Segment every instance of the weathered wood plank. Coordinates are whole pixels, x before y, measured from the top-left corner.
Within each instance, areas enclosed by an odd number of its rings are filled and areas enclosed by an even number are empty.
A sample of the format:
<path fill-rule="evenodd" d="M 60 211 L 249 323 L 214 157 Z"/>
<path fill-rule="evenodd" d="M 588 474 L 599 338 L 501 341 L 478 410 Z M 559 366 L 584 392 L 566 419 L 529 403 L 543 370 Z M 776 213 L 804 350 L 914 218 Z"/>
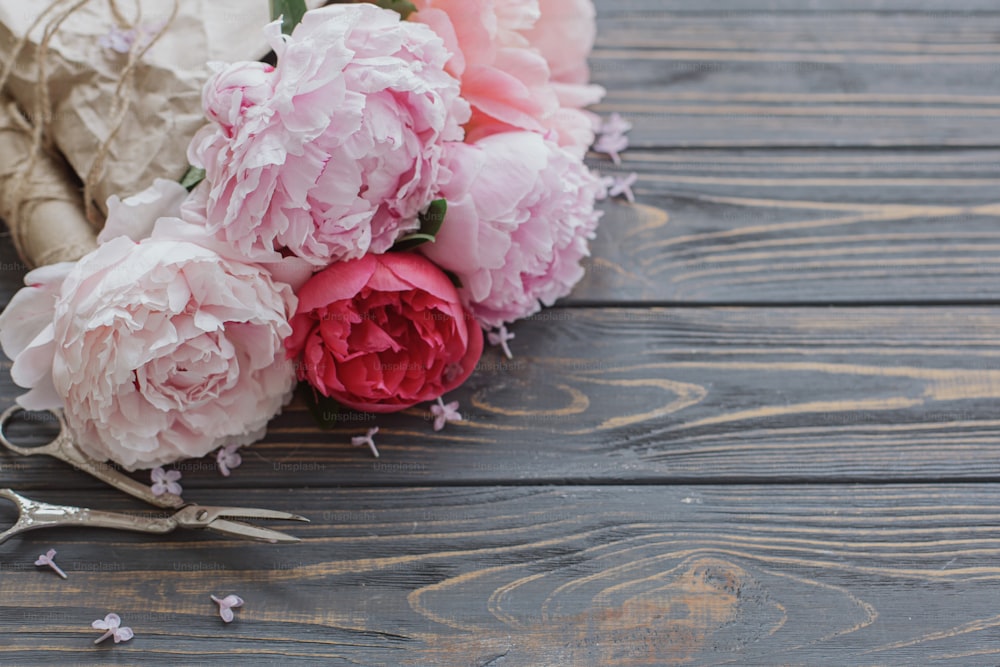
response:
<path fill-rule="evenodd" d="M 665 302 L 692 303 L 836 303 L 1000 300 L 1000 151 L 635 151 L 628 152 L 619 172 L 638 172 L 635 189 L 638 205 L 607 202 L 585 278 L 566 303 Z M 609 160 L 591 162 L 602 172 L 615 173 Z"/>
<path fill-rule="evenodd" d="M 591 59 L 593 78 L 610 92 L 598 111 L 619 110 L 633 120 L 632 145 L 642 147 L 878 146 L 976 146 L 996 143 L 995 122 L 1000 98 L 993 91 L 1000 89 L 1000 48 L 995 39 L 1000 19 L 995 3 L 966 3 L 954 10 L 939 3 L 879 3 L 887 15 L 868 11 L 857 3 L 671 3 L 599 1 L 598 42 Z M 930 12 L 908 11 L 926 4 Z"/>
<path fill-rule="evenodd" d="M 493 347 L 464 387 L 446 398 L 459 400 L 465 420 L 435 434 L 426 405 L 386 417 L 345 413 L 336 431 L 319 431 L 301 404 L 295 404 L 273 422 L 267 439 L 245 451 L 243 466 L 228 480 L 217 476 L 214 461 L 187 461 L 178 466 L 192 487 L 373 485 L 553 481 L 710 481 L 1000 479 L 1000 414 L 1000 308 L 939 308 L 781 309 L 560 309 L 515 326 L 514 360 L 507 360 Z M 57 462 L 0 456 L 0 484 L 49 489 L 56 478 L 68 486 L 97 484 Z M 382 455 L 377 461 L 364 449 L 350 447 L 350 438 L 376 424 L 381 428 L 376 440 Z M 0 401 L 11 402 L 16 392 L 4 372 Z M 36 434 L 41 423 L 26 424 Z"/>
<path fill-rule="evenodd" d="M 638 172 L 639 179 L 634 187 L 639 202 L 635 207 L 616 201 L 601 205 L 605 210 L 584 279 L 565 304 L 663 303 L 736 304 L 964 301 L 997 301 L 1000 297 L 1000 150 L 902 151 L 659 151 L 629 150 L 620 169 L 597 157 L 590 164 L 604 173 Z M 0 237 L 0 303 L 5 303 L 20 285 L 26 268 L 18 259 L 8 239 Z"/>
<path fill-rule="evenodd" d="M 0 660 L 5 664 L 216 664 L 509 665 L 815 665 L 908 665 L 980 666 L 1000 662 L 996 601 L 1000 589 L 1000 514 L 994 485 L 896 487 L 553 487 L 240 491 L 238 502 L 301 511 L 316 521 L 295 531 L 306 539 L 298 546 L 254 545 L 193 534 L 151 538 L 104 531 L 68 530 L 33 533 L 5 544 L 0 589 Z M 90 622 L 113 610 L 137 633 L 127 645 L 94 647 Z M 219 620 L 209 594 L 237 593 L 247 601 L 230 626 Z M 106 493 L 48 492 L 48 499 L 119 508 L 122 501 Z M 36 555 L 53 546 L 70 578 L 64 581 L 32 565 Z M 232 503 L 237 493 L 198 492 L 203 502 Z"/>
<path fill-rule="evenodd" d="M 878 15 L 892 14 L 893 21 L 902 13 L 965 15 L 986 13 L 993 14 L 998 13 L 998 6 L 990 0 L 824 0 L 818 2 L 804 2 L 800 0 L 617 0 L 594 0 L 599 15 L 628 14 L 638 12 L 657 14 L 680 13 L 685 15 L 700 14 L 774 13 L 787 14 L 792 13 L 809 15 L 865 12 Z"/>
<path fill-rule="evenodd" d="M 0 303 L 5 307 L 13 295 L 23 284 L 23 278 L 29 269 L 27 265 L 21 261 L 14 247 L 5 223 L 0 220 Z"/>

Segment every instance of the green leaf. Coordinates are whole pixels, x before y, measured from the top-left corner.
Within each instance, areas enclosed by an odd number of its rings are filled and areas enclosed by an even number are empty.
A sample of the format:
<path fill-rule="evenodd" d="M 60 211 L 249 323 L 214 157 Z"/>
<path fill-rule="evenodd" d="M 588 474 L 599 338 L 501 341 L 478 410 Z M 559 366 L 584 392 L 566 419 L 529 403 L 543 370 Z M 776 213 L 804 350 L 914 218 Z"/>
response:
<path fill-rule="evenodd" d="M 336 400 L 322 395 L 306 381 L 300 381 L 297 387 L 297 393 L 305 403 L 309 411 L 319 428 L 323 430 L 332 430 L 338 425 L 338 417 L 342 407 Z"/>
<path fill-rule="evenodd" d="M 438 199 L 431 202 L 426 210 L 419 215 L 420 227 L 418 231 L 403 237 L 396 241 L 392 248 L 393 251 L 406 251 L 411 250 L 427 242 L 436 242 L 436 236 L 442 227 L 447 210 L 447 203 L 445 199 Z"/>
<path fill-rule="evenodd" d="M 189 168 L 180 181 L 180 184 L 190 192 L 202 181 L 205 179 L 206 175 L 205 169 L 190 166 Z"/>
<path fill-rule="evenodd" d="M 305 0 L 270 0 L 271 20 L 283 19 L 282 24 L 282 32 L 285 34 L 291 34 L 295 26 L 299 24 L 307 10 Z"/>
<path fill-rule="evenodd" d="M 447 211 L 447 201 L 443 198 L 432 201 L 425 212 L 419 215 L 419 219 L 421 223 L 420 233 L 435 237 L 442 227 Z"/>
<path fill-rule="evenodd" d="M 436 242 L 435 236 L 419 233 L 414 233 L 398 239 L 391 250 L 396 251 L 407 251 L 417 247 L 427 242 Z"/>
<path fill-rule="evenodd" d="M 374 4 L 380 7 L 398 12 L 402 20 L 406 20 L 411 13 L 417 11 L 417 7 L 413 3 L 408 0 L 369 0 Z"/>

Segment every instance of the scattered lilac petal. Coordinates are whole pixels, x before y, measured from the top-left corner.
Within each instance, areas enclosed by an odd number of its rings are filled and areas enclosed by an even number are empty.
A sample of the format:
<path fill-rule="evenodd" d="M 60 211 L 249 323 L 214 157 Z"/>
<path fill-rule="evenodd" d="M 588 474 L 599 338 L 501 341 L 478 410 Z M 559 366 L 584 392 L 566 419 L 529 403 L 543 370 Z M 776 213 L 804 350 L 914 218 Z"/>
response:
<path fill-rule="evenodd" d="M 499 345 L 507 358 L 512 359 L 513 355 L 507 342 L 515 338 L 515 334 L 508 331 L 505 325 L 502 325 L 495 331 L 488 332 L 487 336 L 490 344 L 495 346 Z"/>
<path fill-rule="evenodd" d="M 138 40 L 140 48 L 149 44 L 152 38 L 166 27 L 165 20 L 153 23 L 141 25 L 138 29 L 123 29 L 117 26 L 112 27 L 109 32 L 98 38 L 98 43 L 101 48 L 120 54 L 129 54 Z"/>
<path fill-rule="evenodd" d="M 50 549 L 44 554 L 39 555 L 34 564 L 37 566 L 48 566 L 55 571 L 58 575 L 64 579 L 68 578 L 65 572 L 54 562 L 54 558 L 57 552 L 55 549 Z"/>
<path fill-rule="evenodd" d="M 92 628 L 106 631 L 104 635 L 93 642 L 97 644 L 105 640 L 110 637 L 114 638 L 115 643 L 131 640 L 134 636 L 132 629 L 121 625 L 121 619 L 116 613 L 110 613 L 102 620 L 99 619 L 92 622 Z"/>
<path fill-rule="evenodd" d="M 358 446 L 367 445 L 371 451 L 375 458 L 379 458 L 379 452 L 372 437 L 379 432 L 379 427 L 376 426 L 369 429 L 365 436 L 358 436 L 352 437 L 351 444 L 354 446 Z"/>
<path fill-rule="evenodd" d="M 222 599 L 210 594 L 211 599 L 219 605 L 219 614 L 223 621 L 227 623 L 231 622 L 234 618 L 233 608 L 239 607 L 244 604 L 244 600 L 237 595 L 231 594 Z"/>
<path fill-rule="evenodd" d="M 630 203 L 634 203 L 635 199 L 631 187 L 636 181 L 638 176 L 636 172 L 632 172 L 625 177 L 619 176 L 612 177 L 612 182 L 609 186 L 607 194 L 608 197 L 624 196 Z"/>
<path fill-rule="evenodd" d="M 103 48 L 121 54 L 125 54 L 129 53 L 136 39 L 136 30 L 124 30 L 115 26 L 106 34 L 101 36 L 98 40 L 98 44 Z"/>
<path fill-rule="evenodd" d="M 608 198 L 608 190 L 614 185 L 615 179 L 611 176 L 601 176 L 599 181 L 600 188 L 594 197 L 599 202 Z"/>
<path fill-rule="evenodd" d="M 224 476 L 228 477 L 233 469 L 239 467 L 242 463 L 242 458 L 238 451 L 239 445 L 235 444 L 231 444 L 218 450 L 216 457 L 219 472 Z"/>
<path fill-rule="evenodd" d="M 612 135 L 604 134 L 599 137 L 592 147 L 595 152 L 608 154 L 616 165 L 621 164 L 620 153 L 627 149 L 629 144 L 627 136 L 621 135 Z"/>
<path fill-rule="evenodd" d="M 458 412 L 459 404 L 458 400 L 444 404 L 442 397 L 438 397 L 436 404 L 432 405 L 430 409 L 435 418 L 434 423 L 434 430 L 438 431 L 442 430 L 447 422 L 456 421 L 462 421 L 462 415 Z"/>
<path fill-rule="evenodd" d="M 176 482 L 182 477 L 180 471 L 174 470 L 166 471 L 161 467 L 156 467 L 151 472 L 152 483 L 151 487 L 154 495 L 159 496 L 168 493 L 180 496 L 183 490 L 181 485 Z"/>
<path fill-rule="evenodd" d="M 600 128 L 600 134 L 605 135 L 619 136 L 625 134 L 633 128 L 632 124 L 624 119 L 618 112 L 612 112 L 607 120 L 603 121 Z"/>

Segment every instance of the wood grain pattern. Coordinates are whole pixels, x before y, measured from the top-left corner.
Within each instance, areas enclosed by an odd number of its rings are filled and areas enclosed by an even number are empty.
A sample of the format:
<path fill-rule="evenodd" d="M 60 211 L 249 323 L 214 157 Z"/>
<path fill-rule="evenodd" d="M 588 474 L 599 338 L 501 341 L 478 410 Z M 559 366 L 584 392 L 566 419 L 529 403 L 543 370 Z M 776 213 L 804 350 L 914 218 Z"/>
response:
<path fill-rule="evenodd" d="M 947 16 L 961 16 L 973 21 L 978 15 L 999 13 L 997 5 L 989 0 L 816 0 L 805 2 L 798 0 L 594 0 L 598 16 L 632 15 L 638 12 L 689 15 L 723 15 L 746 14 L 784 16 L 789 14 L 822 15 L 864 12 L 890 25 L 903 14 L 931 14 Z"/>
<path fill-rule="evenodd" d="M 1000 417 L 1000 310 L 993 308 L 746 309 L 561 309 L 515 326 L 514 359 L 509 361 L 491 348 L 465 387 L 447 397 L 460 400 L 466 421 L 434 433 L 425 406 L 394 415 L 345 414 L 334 432 L 319 431 L 298 403 L 272 422 L 267 439 L 246 451 L 243 467 L 230 479 L 220 479 L 211 460 L 180 463 L 187 485 L 233 488 L 250 484 L 310 486 L 569 481 L 686 481 L 1000 479 L 1000 455 L 996 435 Z M 81 473 L 66 478 L 66 466 L 54 461 L 0 456 L 0 483 L 45 489 L 57 477 L 72 485 L 97 485 Z M 376 423 L 381 428 L 377 442 L 383 456 L 375 461 L 365 449 L 352 448 L 348 441 Z M 12 402 L 14 390 L 5 373 L 0 398 Z M 36 434 L 42 424 L 27 424 Z"/>
<path fill-rule="evenodd" d="M 1000 86 L 1000 48 L 994 37 L 1000 26 L 1000 13 L 995 3 L 881 3 L 726 2 L 710 3 L 641 1 L 600 3 L 598 41 L 591 62 L 593 79 L 610 90 L 599 111 L 621 110 L 633 120 L 632 144 L 641 147 L 880 146 L 979 146 L 998 143 L 995 128 Z"/>
<path fill-rule="evenodd" d="M 816 303 L 823 304 L 1000 301 L 1000 151 L 663 151 L 629 150 L 620 171 L 613 169 L 610 160 L 593 159 L 590 164 L 604 173 L 638 172 L 637 205 L 607 201 L 590 257 L 584 263 L 588 272 L 564 305 L 664 304 L 763 304 Z M 27 268 L 0 236 L 0 302 L 6 303 L 20 284 Z"/>
<path fill-rule="evenodd" d="M 995 129 L 1000 106 L 1000 5 L 984 0 L 597 0 L 600 28 L 592 72 L 609 93 L 599 112 L 621 111 L 636 125 L 621 169 L 597 155 L 589 162 L 604 173 L 637 171 L 638 206 L 609 202 L 586 278 L 563 306 L 516 325 L 513 361 L 489 348 L 472 379 L 456 393 L 467 421 L 435 434 L 423 408 L 380 418 L 345 412 L 334 432 L 317 431 L 300 402 L 291 405 L 230 478 L 220 478 L 211 460 L 180 463 L 188 500 L 292 510 L 312 517 L 309 526 L 280 526 L 306 539 L 297 546 L 254 545 L 195 533 L 153 537 L 105 531 L 36 532 L 4 544 L 0 561 L 0 664 L 557 666 L 789 665 L 986 667 L 999 665 L 1000 489 L 1000 275 L 1000 144 Z M 41 500 L 111 509 L 140 509 L 137 504 L 58 462 L 0 454 L 0 481 Z M 91 620 L 117 611 L 138 635 L 128 644 L 92 646 Z M 0 238 L 0 303 L 7 303 L 25 273 L 9 245 Z M 218 619 L 209 594 L 237 593 L 248 601 L 230 626 Z M 71 578 L 65 581 L 31 563 L 51 546 Z M 381 459 L 347 443 L 376 422 Z M 38 420 L 22 424 L 22 438 L 40 443 L 52 424 Z M 8 365 L 0 367 L 0 403 L 14 400 Z"/>
<path fill-rule="evenodd" d="M 29 268 L 18 256 L 5 224 L 0 221 L 0 304 L 6 305 L 14 294 L 23 284 L 23 279 Z M 0 358 L 5 358 L 0 352 Z"/>
<path fill-rule="evenodd" d="M 307 539 L 299 546 L 254 546 L 195 534 L 152 540 L 120 533 L 72 530 L 40 532 L 7 544 L 0 586 L 0 661 L 16 665 L 28 655 L 37 663 L 247 664 L 474 665 L 533 666 L 590 665 L 986 665 L 1000 663 L 996 601 L 1000 589 L 1000 519 L 995 486 L 773 487 L 556 487 L 348 490 L 244 491 L 244 502 L 301 511 L 317 521 L 296 531 Z M 114 609 L 137 634 L 130 644 L 94 649 L 89 622 Z M 222 624 L 208 595 L 237 592 L 247 601 L 231 625 Z M 64 581 L 30 564 L 48 546 L 56 546 L 70 579 Z M 49 492 L 50 496 L 116 507 L 122 502 L 104 493 L 72 494 Z M 232 492 L 198 492 L 199 500 L 227 502 Z"/>
<path fill-rule="evenodd" d="M 636 206 L 616 201 L 607 203 L 584 280 L 564 304 L 659 303 L 818 303 L 998 301 L 1000 291 L 1000 151 L 661 151 L 629 150 L 620 171 L 638 173 Z M 613 171 L 609 160 L 591 162 L 603 172 Z"/>

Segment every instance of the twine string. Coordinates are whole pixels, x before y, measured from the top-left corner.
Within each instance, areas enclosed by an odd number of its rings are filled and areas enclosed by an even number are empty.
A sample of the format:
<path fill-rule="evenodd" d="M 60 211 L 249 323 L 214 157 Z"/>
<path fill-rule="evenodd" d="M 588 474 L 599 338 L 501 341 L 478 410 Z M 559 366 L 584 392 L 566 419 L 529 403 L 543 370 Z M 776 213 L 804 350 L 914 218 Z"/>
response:
<path fill-rule="evenodd" d="M 136 20 L 129 21 L 115 0 L 108 0 L 109 9 L 119 28 L 134 30 L 136 36 L 131 45 L 126 63 L 118 76 L 111 102 L 109 132 L 100 143 L 83 182 L 83 202 L 78 190 L 72 186 L 63 161 L 56 151 L 50 129 L 53 111 L 50 93 L 49 60 L 52 41 L 65 21 L 93 0 L 53 0 L 39 15 L 15 44 L 9 59 L 0 71 L 0 92 L 12 76 L 18 58 L 39 26 L 44 26 L 37 50 L 36 65 L 37 77 L 33 87 L 32 114 L 27 118 L 5 94 L 0 106 L 0 138 L 10 157 L 6 168 L 0 169 L 0 214 L 6 219 L 19 254 L 30 266 L 52 262 L 52 257 L 69 258 L 66 252 L 80 256 L 93 247 L 93 237 L 104 221 L 94 201 L 93 193 L 103 177 L 111 145 L 125 124 L 133 94 L 131 85 L 143 57 L 167 31 L 176 19 L 179 8 L 178 0 L 172 0 L 172 9 L 168 19 L 145 39 L 140 35 L 141 4 L 135 0 Z M 54 222 L 39 214 L 42 204 L 62 202 L 61 214 L 83 219 L 92 229 L 83 236 L 73 226 L 78 220 L 65 220 L 66 234 L 52 232 Z"/>
<path fill-rule="evenodd" d="M 85 214 L 90 224 L 98 230 L 103 224 L 98 208 L 94 202 L 93 191 L 103 177 L 106 160 L 112 143 L 124 124 L 131 106 L 132 96 L 127 88 L 132 82 L 137 68 L 143 57 L 167 31 L 175 20 L 179 10 L 178 0 L 173 0 L 171 13 L 166 21 L 151 36 L 149 40 L 135 39 L 131 46 L 127 63 L 119 76 L 112 101 L 112 118 L 111 129 L 99 148 L 84 180 L 84 195 Z M 137 24 L 141 19 L 141 6 L 137 14 Z"/>

